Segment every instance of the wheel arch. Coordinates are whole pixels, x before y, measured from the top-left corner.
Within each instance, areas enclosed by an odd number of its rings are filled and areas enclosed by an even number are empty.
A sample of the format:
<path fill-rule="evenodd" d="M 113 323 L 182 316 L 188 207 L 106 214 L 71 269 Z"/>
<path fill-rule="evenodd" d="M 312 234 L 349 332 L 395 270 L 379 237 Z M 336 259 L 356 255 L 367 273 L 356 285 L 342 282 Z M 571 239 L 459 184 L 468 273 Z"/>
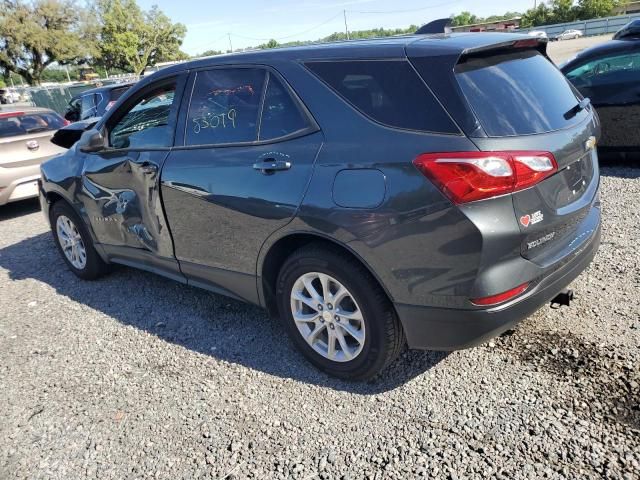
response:
<path fill-rule="evenodd" d="M 343 253 L 353 258 L 362 265 L 380 287 L 392 306 L 393 298 L 384 283 L 367 262 L 358 253 L 348 246 L 330 237 L 313 232 L 291 232 L 272 243 L 262 256 L 262 260 L 258 267 L 258 281 L 259 297 L 271 316 L 275 318 L 278 314 L 277 304 L 275 298 L 275 290 L 278 274 L 283 263 L 293 252 L 309 244 L 320 244 L 328 250 Z"/>

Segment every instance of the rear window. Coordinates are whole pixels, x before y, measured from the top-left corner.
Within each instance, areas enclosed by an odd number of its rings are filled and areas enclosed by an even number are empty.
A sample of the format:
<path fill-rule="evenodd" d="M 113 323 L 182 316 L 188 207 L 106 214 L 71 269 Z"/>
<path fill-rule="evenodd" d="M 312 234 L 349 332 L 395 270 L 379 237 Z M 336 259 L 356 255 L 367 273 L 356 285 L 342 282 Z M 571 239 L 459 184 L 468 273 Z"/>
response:
<path fill-rule="evenodd" d="M 352 61 L 318 62 L 307 63 L 306 66 L 358 110 L 373 120 L 388 126 L 404 129 L 439 133 L 458 134 L 458 129 L 407 61 L 395 60 L 384 60 L 380 61 Z"/>
<path fill-rule="evenodd" d="M 37 133 L 47 131 L 57 130 L 63 127 L 65 123 L 63 119 L 57 114 L 53 112 L 43 112 L 39 113 L 17 114 L 6 113 L 4 114 L 0 113 L 0 138 Z"/>
<path fill-rule="evenodd" d="M 535 50 L 526 50 L 487 57 L 470 58 L 455 67 L 457 81 L 488 136 L 508 136 L 544 133 L 572 126 L 582 121 L 588 113 L 584 110 L 573 116 L 566 115 L 577 103 L 576 95 L 563 75 L 548 59 Z"/>

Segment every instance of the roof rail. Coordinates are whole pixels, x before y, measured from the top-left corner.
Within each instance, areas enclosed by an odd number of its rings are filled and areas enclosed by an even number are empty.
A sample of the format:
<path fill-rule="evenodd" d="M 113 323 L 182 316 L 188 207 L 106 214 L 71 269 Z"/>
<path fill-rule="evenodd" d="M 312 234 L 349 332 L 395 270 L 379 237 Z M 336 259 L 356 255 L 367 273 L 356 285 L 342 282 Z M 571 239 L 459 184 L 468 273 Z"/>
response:
<path fill-rule="evenodd" d="M 447 33 L 451 33 L 450 25 L 452 20 L 450 17 L 434 20 L 424 25 L 417 30 L 414 34 L 430 34 Z"/>

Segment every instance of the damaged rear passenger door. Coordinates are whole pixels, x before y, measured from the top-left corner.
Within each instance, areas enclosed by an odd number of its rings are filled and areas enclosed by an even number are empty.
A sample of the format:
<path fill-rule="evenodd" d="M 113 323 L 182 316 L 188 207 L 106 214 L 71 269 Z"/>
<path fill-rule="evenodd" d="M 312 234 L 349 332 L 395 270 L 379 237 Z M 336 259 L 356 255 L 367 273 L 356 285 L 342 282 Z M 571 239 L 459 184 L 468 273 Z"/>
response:
<path fill-rule="evenodd" d="M 174 141 L 176 119 L 186 75 L 160 79 L 135 93 L 122 104 L 106 121 L 103 131 L 107 146 L 101 151 L 87 155 L 81 180 L 82 184 L 79 196 L 84 206 L 97 240 L 111 261 L 131 265 L 182 279 L 173 252 L 173 246 L 161 202 L 159 186 L 160 171 Z"/>

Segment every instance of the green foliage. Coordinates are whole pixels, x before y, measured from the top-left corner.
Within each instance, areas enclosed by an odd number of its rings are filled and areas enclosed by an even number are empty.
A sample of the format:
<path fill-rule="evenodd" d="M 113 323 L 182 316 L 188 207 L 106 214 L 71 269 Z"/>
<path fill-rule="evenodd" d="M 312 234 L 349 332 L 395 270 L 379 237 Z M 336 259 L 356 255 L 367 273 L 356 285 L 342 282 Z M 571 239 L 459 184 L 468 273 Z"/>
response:
<path fill-rule="evenodd" d="M 205 57 L 219 55 L 223 54 L 225 52 L 218 50 L 207 50 L 199 54 L 192 56 L 195 57 Z"/>
<path fill-rule="evenodd" d="M 91 31 L 88 11 L 77 4 L 75 0 L 32 0 L 28 2 L 21 0 L 0 0 L 0 72 L 14 72 L 24 78 L 28 83 L 35 85 L 40 84 L 44 69 L 52 63 L 68 64 L 83 61 L 95 54 L 95 42 Z"/>
<path fill-rule="evenodd" d="M 578 0 L 577 3 L 573 0 L 551 0 L 546 4 L 542 2 L 534 9 L 529 10 L 522 16 L 521 25 L 524 28 L 557 23 L 563 23 L 575 21 L 609 16 L 613 14 L 615 8 L 624 3 L 622 0 Z"/>
<path fill-rule="evenodd" d="M 186 31 L 186 27 L 179 23 L 174 23 L 155 5 L 148 11 L 144 12 L 137 4 L 135 0 L 99 0 L 98 7 L 99 16 L 102 27 L 100 34 L 100 45 L 101 63 L 108 69 L 119 68 L 131 71 L 136 74 L 142 73 L 146 68 L 160 62 L 185 59 L 189 56 L 180 50 Z"/>
<path fill-rule="evenodd" d="M 507 12 L 502 15 L 493 15 L 485 18 L 477 16 L 467 11 L 464 11 L 459 14 L 451 16 L 452 22 L 452 26 L 461 26 L 477 24 L 478 23 L 493 22 L 512 19 L 512 18 L 521 16 L 522 14 L 518 12 Z"/>

